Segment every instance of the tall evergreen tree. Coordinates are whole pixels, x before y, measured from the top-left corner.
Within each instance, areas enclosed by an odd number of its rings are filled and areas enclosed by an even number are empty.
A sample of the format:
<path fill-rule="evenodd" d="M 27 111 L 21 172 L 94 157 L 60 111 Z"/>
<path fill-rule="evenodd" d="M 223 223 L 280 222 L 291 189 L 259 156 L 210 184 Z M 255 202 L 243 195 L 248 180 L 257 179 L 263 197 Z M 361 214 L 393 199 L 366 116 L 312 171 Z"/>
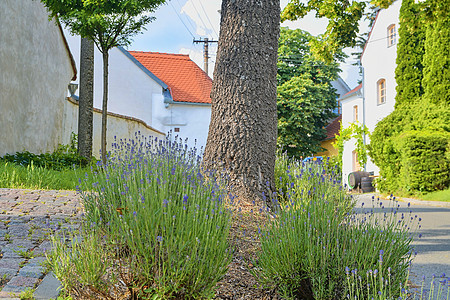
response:
<path fill-rule="evenodd" d="M 425 94 L 425 98 L 432 103 L 450 105 L 450 0 L 430 0 L 430 5 L 429 9 L 430 13 L 426 35 L 425 50 L 425 54 L 423 62 L 424 66 L 423 87 Z"/>
<path fill-rule="evenodd" d="M 423 23 L 419 5 L 413 0 L 403 0 L 400 10 L 400 27 L 398 31 L 399 36 L 399 40 L 397 48 L 397 54 L 395 75 L 397 84 L 396 91 L 396 107 L 403 104 L 416 102 L 418 98 L 422 96 L 423 92 L 422 84 L 423 74 L 423 58 L 425 51 L 424 47 L 425 39 L 425 32 L 426 28 Z"/>

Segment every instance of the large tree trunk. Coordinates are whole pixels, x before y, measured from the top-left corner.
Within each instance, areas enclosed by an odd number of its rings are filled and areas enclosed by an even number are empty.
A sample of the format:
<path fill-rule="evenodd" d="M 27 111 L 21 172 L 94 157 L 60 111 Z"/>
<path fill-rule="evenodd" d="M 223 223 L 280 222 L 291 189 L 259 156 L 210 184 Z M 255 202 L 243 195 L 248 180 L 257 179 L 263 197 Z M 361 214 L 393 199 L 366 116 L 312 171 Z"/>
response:
<path fill-rule="evenodd" d="M 107 49 L 102 51 L 103 55 L 103 92 L 102 115 L 102 120 L 101 143 L 101 156 L 103 164 L 104 166 L 106 163 L 106 147 L 107 143 L 106 142 L 107 120 L 107 111 L 108 89 L 108 53 Z"/>
<path fill-rule="evenodd" d="M 92 156 L 93 123 L 93 92 L 94 70 L 94 42 L 86 38 L 81 38 L 80 65 L 80 81 L 79 104 L 78 135 L 78 153 L 89 161 Z"/>
<path fill-rule="evenodd" d="M 203 163 L 203 167 L 209 170 L 221 170 L 225 168 L 231 182 L 233 194 L 244 200 L 250 201 L 263 199 L 265 194 L 268 200 L 274 189 L 274 170 L 276 150 L 277 128 L 276 85 L 277 57 L 280 17 L 280 0 L 222 0 L 221 23 L 217 59 L 212 90 L 212 115 Z"/>

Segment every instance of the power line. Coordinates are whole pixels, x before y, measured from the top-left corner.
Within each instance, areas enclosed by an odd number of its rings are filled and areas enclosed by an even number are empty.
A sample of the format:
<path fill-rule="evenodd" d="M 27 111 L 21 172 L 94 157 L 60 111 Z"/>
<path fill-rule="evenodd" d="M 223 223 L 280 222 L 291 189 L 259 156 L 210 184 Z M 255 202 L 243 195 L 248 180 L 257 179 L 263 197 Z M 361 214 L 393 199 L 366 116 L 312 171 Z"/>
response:
<path fill-rule="evenodd" d="M 190 23 L 192 30 L 193 28 L 194 33 L 196 30 L 196 26 L 194 26 L 194 25 L 189 17 L 186 17 L 186 20 L 187 18 L 189 25 Z M 181 10 L 183 7 L 179 1 L 180 0 L 177 0 L 177 2 L 180 7 Z"/>
<path fill-rule="evenodd" d="M 213 25 L 204 8 L 204 6 L 203 6 L 201 1 L 199 0 L 199 2 L 204 13 L 210 25 L 217 37 L 219 36 L 215 30 Z"/>
<path fill-rule="evenodd" d="M 385 37 L 381 38 L 372 40 L 367 42 L 368 43 L 376 42 L 379 41 L 391 38 L 395 38 L 393 37 L 397 38 L 397 34 L 393 35 L 392 35 Z"/>
<path fill-rule="evenodd" d="M 182 23 L 191 35 L 194 39 L 195 37 L 184 22 L 181 17 L 178 13 L 174 6 L 173 6 L 172 2 L 169 1 L 169 2 L 171 5 L 171 6 L 175 12 Z"/>
<path fill-rule="evenodd" d="M 194 3 L 194 1 L 193 1 L 191 2 L 195 10 L 196 11 L 199 18 L 205 29 L 208 29 L 208 25 L 207 27 L 200 15 L 199 12 L 196 7 Z"/>

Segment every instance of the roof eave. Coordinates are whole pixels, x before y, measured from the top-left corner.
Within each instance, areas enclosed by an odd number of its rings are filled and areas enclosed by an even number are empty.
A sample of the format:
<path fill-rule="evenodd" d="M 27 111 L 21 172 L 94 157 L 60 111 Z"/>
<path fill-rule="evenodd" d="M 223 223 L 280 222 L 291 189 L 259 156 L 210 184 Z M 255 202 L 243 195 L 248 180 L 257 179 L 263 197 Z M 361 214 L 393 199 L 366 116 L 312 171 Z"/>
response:
<path fill-rule="evenodd" d="M 117 48 L 134 63 L 146 74 L 160 85 L 165 90 L 169 90 L 169 88 L 167 84 L 165 83 L 150 71 L 143 65 L 131 54 L 125 49 L 123 47 L 119 46 Z"/>

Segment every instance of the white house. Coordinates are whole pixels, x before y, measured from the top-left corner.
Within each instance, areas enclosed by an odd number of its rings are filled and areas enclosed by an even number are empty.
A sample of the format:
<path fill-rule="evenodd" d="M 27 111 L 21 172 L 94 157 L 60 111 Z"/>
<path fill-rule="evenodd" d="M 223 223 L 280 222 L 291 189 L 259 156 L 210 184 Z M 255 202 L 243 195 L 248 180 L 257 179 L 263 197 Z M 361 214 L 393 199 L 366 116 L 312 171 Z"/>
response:
<path fill-rule="evenodd" d="M 357 121 L 367 126 L 370 132 L 373 132 L 377 123 L 393 111 L 395 102 L 396 88 L 395 74 L 399 21 L 399 12 L 402 1 L 396 1 L 387 9 L 382 9 L 377 12 L 375 20 L 367 41 L 361 58 L 361 62 L 363 70 L 363 83 L 351 91 L 340 98 L 342 109 L 342 126 L 347 127 L 349 123 Z M 343 179 L 346 184 L 349 173 L 359 169 L 356 156 L 354 141 L 350 140 L 344 144 L 343 165 Z M 369 172 L 373 171 L 375 175 L 379 175 L 379 168 L 369 159 L 364 169 Z M 366 144 L 370 142 L 368 137 L 365 137 Z"/>
<path fill-rule="evenodd" d="M 212 80 L 186 55 L 146 52 L 128 51 L 120 46 L 109 51 L 109 78 L 108 101 L 108 112 L 123 115 L 141 120 L 156 130 L 168 134 L 171 130 L 173 135 L 184 139 L 188 138 L 188 146 L 205 147 L 210 119 L 211 103 L 210 94 Z M 94 63 L 94 108 L 102 109 L 103 85 L 103 71 L 102 54 L 95 48 Z M 77 65 L 79 67 L 80 53 L 80 37 L 71 35 L 67 32 L 66 36 Z"/>

